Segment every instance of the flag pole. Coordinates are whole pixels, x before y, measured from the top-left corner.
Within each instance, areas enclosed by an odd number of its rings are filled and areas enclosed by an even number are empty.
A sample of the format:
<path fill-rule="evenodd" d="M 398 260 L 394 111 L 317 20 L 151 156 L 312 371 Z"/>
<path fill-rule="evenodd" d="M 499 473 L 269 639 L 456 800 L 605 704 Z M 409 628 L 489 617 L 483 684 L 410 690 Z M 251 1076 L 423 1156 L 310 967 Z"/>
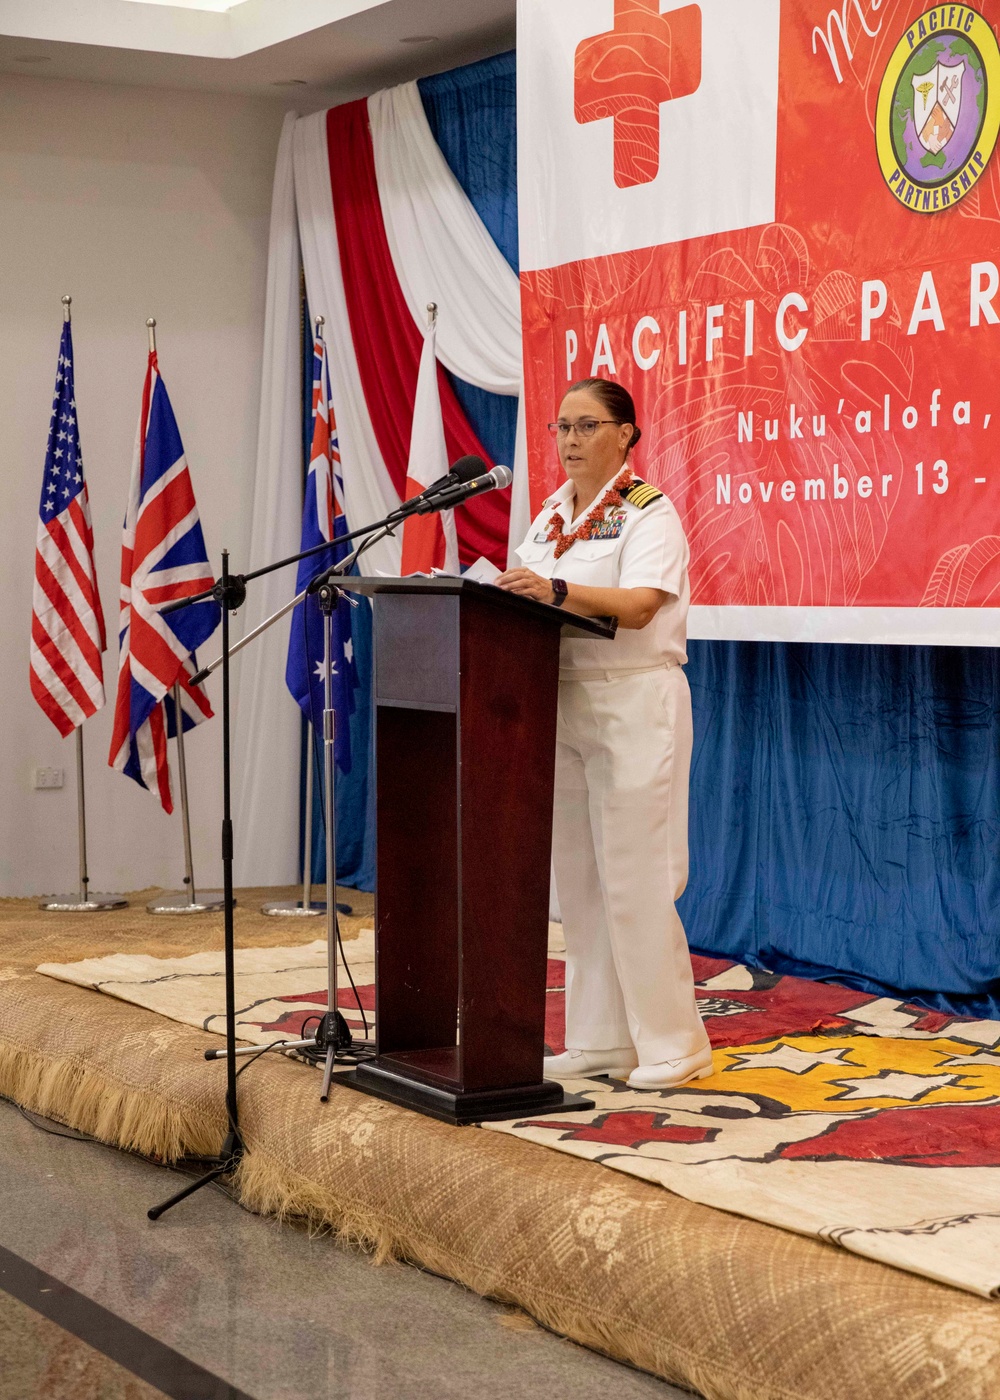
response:
<path fill-rule="evenodd" d="M 147 904 L 147 912 L 155 914 L 178 914 L 216 912 L 224 907 L 224 891 L 203 891 L 200 897 L 196 893 L 194 877 L 188 788 L 181 702 L 181 687 L 178 681 L 172 689 L 176 731 L 178 780 L 180 799 L 185 868 L 185 891 L 159 895 Z"/>
<path fill-rule="evenodd" d="M 314 771 L 314 734 L 311 721 L 306 720 L 307 749 L 304 812 L 303 823 L 303 852 L 302 891 L 300 900 L 269 901 L 261 905 L 261 913 L 268 916 L 316 917 L 326 915 L 326 902 L 312 902 L 312 842 Z M 246 635 L 233 649 L 234 652 L 255 637 L 268 623 Z M 321 338 L 325 320 L 324 315 L 316 315 L 315 320 L 315 338 Z M 289 609 L 305 601 L 308 590 L 302 591 L 288 606 Z M 342 905 L 339 912 L 350 913 L 350 906 Z"/>
<path fill-rule="evenodd" d="M 204 891 L 201 900 L 197 898 L 194 880 L 188 787 L 183 730 L 182 693 L 180 683 L 175 681 L 172 692 L 177 748 L 177 759 L 185 866 L 185 891 L 158 896 L 147 904 L 147 912 L 154 914 L 171 914 L 216 912 L 224 907 L 224 895 L 222 891 Z M 156 319 L 151 317 L 146 320 L 149 354 L 156 354 Z"/>
<path fill-rule="evenodd" d="M 280 917 L 320 917 L 326 914 L 326 904 L 322 901 L 316 902 L 312 901 L 312 823 L 314 779 L 313 730 L 311 723 L 306 720 L 307 747 L 305 793 L 303 824 L 303 860 L 301 897 L 295 900 L 268 901 L 261 905 L 260 912 L 265 915 Z M 340 906 L 342 912 L 350 912 L 348 906 Z"/>
<path fill-rule="evenodd" d="M 82 726 L 78 726 L 76 732 L 76 753 L 78 800 L 78 834 L 79 858 L 80 902 L 84 905 L 88 903 L 88 892 L 89 880 L 87 862 L 84 763 Z"/>
<path fill-rule="evenodd" d="M 185 865 L 185 880 L 191 905 L 197 903 L 194 878 L 187 776 L 183 730 L 183 719 L 181 707 L 181 689 L 179 683 L 175 683 L 173 690 L 176 729 L 178 769 L 182 814 L 182 825 Z"/>
<path fill-rule="evenodd" d="M 70 896 L 56 896 L 40 902 L 39 909 L 57 912 L 88 912 L 127 907 L 129 901 L 119 894 L 100 894 L 90 895 L 87 857 L 85 791 L 83 736 L 82 723 L 76 727 L 75 744 L 76 754 L 78 824 L 79 882 L 79 894 L 77 898 Z M 64 295 L 61 299 L 65 323 L 71 323 L 71 295 Z"/>
<path fill-rule="evenodd" d="M 79 871 L 79 893 L 51 896 L 39 901 L 39 910 L 53 912 L 95 912 L 128 907 L 128 901 L 122 894 L 90 893 L 87 860 L 83 737 L 82 724 L 77 726 L 75 739 L 77 786 Z"/>
<path fill-rule="evenodd" d="M 84 906 L 88 904 L 88 894 L 89 878 L 87 860 L 85 788 L 85 775 L 82 724 L 76 728 L 76 746 L 78 825 L 80 904 Z M 71 296 L 65 295 L 62 299 L 64 314 L 64 322 L 71 323 Z"/>
<path fill-rule="evenodd" d="M 312 729 L 307 720 L 307 747 L 305 806 L 303 875 L 302 906 L 304 910 L 311 908 L 312 877 L 312 820 L 313 798 L 313 770 Z"/>

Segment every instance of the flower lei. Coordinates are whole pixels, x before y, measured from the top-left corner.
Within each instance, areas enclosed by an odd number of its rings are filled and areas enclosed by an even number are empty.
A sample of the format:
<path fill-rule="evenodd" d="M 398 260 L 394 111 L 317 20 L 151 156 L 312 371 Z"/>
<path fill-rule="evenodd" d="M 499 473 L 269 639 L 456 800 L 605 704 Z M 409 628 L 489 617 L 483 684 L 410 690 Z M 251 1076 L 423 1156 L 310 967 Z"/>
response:
<path fill-rule="evenodd" d="M 588 513 L 586 517 L 575 530 L 567 534 L 562 530 L 562 517 L 556 512 L 548 526 L 547 541 L 555 541 L 555 559 L 557 560 L 578 540 L 592 539 L 596 527 L 603 521 L 606 509 L 623 505 L 622 492 L 626 490 L 632 477 L 631 469 L 626 465 L 612 483 L 607 491 Z"/>

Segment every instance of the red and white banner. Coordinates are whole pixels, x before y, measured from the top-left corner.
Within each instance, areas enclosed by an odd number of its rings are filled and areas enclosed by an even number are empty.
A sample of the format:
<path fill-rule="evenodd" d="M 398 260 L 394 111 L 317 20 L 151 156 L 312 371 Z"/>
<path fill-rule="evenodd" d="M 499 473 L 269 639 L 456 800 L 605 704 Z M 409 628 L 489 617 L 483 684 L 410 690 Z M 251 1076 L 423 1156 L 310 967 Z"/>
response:
<path fill-rule="evenodd" d="M 519 181 L 522 314 L 532 507 L 536 510 L 560 474 L 546 429 L 569 382 L 594 374 L 616 378 L 634 393 L 644 436 L 634 459 L 637 472 L 666 491 L 680 512 L 692 547 L 692 636 L 988 644 L 1000 642 L 1000 382 L 990 363 L 1000 341 L 1000 181 L 995 151 L 1000 124 L 1000 3 L 928 5 L 920 0 L 581 0 L 519 0 Z"/>

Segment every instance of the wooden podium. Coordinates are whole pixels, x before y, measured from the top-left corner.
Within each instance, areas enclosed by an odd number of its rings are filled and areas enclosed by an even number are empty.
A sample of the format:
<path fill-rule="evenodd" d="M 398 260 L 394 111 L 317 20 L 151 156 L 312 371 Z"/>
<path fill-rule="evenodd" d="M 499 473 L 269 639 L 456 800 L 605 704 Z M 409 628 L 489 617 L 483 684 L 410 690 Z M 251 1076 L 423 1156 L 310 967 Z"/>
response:
<path fill-rule="evenodd" d="M 374 710 L 377 805 L 376 969 L 376 1057 L 336 1081 L 455 1124 L 565 1111 L 593 1106 L 543 1078 L 551 834 L 560 635 L 613 638 L 617 622 L 579 618 L 492 587 L 457 578 L 348 578 L 342 587 L 374 597 Z"/>

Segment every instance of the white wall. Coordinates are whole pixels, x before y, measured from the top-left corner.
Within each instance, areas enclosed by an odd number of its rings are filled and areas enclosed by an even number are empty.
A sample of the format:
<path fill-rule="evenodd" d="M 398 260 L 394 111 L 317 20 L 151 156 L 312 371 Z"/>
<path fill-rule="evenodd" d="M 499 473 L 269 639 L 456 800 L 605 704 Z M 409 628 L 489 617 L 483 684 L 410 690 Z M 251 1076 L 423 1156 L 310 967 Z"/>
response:
<path fill-rule="evenodd" d="M 61 323 L 60 295 L 72 293 L 76 388 L 83 458 L 93 508 L 99 583 L 110 636 L 104 671 L 109 705 L 85 725 L 91 885 L 98 890 L 128 890 L 156 883 L 179 889 L 183 871 L 180 816 L 165 817 L 156 798 L 107 766 L 117 661 L 117 586 L 121 526 L 146 357 L 146 316 L 157 317 L 160 366 L 181 428 L 212 564 L 225 544 L 238 567 L 248 545 L 257 421 L 270 193 L 282 113 L 280 106 L 255 99 L 0 76 L 0 519 L 0 896 L 72 890 L 77 885 L 75 739 L 62 740 L 29 694 L 28 654 L 35 527 Z M 216 717 L 188 735 L 196 877 L 203 884 L 219 882 L 221 724 Z M 67 784 L 61 791 L 35 791 L 31 783 L 36 766 L 63 767 Z M 208 686 L 217 713 L 220 703 L 218 676 Z"/>

